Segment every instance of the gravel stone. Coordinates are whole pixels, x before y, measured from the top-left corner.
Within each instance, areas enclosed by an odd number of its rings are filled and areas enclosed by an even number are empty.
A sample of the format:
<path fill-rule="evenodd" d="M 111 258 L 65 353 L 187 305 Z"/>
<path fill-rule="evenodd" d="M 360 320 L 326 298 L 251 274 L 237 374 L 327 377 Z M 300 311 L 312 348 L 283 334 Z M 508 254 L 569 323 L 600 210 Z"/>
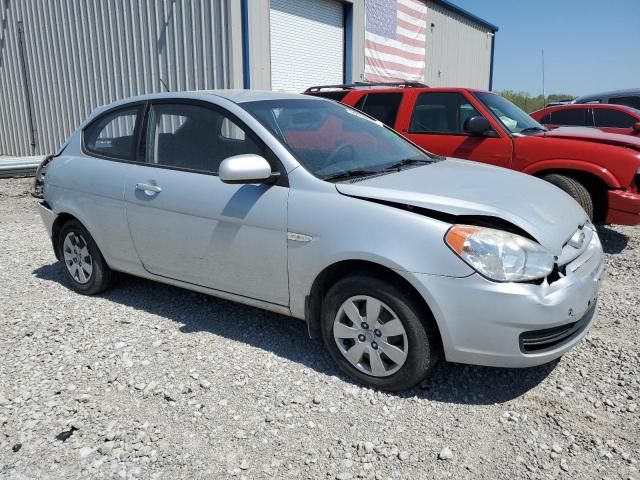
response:
<path fill-rule="evenodd" d="M 599 226 L 609 272 L 600 286 L 598 319 L 585 339 L 557 361 L 539 367 L 513 370 L 440 363 L 431 376 L 411 391 L 394 394 L 361 387 L 340 373 L 319 341 L 309 340 L 304 322 L 173 287 L 121 274 L 116 287 L 93 298 L 73 293 L 53 252 L 29 191 L 32 179 L 0 179 L 0 478 L 176 479 L 181 478 L 316 478 L 401 480 L 426 478 L 535 479 L 640 478 L 638 461 L 640 449 L 640 292 L 640 227 Z"/>
<path fill-rule="evenodd" d="M 453 459 L 453 453 L 451 449 L 447 447 L 443 447 L 438 456 L 439 459 L 444 460 L 449 460 Z"/>

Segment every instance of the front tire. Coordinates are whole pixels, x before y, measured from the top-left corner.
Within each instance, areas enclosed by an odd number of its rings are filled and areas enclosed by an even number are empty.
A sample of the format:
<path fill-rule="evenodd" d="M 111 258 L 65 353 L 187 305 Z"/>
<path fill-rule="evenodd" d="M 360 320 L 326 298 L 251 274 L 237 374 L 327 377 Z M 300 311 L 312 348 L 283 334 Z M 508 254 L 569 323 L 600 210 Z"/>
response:
<path fill-rule="evenodd" d="M 341 369 L 351 377 L 366 385 L 389 391 L 397 391 L 409 389 L 424 379 L 438 359 L 439 343 L 434 321 L 429 312 L 425 312 L 412 297 L 395 286 L 368 275 L 356 275 L 339 281 L 329 289 L 323 302 L 321 322 L 323 340 L 331 356 Z"/>
<path fill-rule="evenodd" d="M 65 272 L 71 283 L 72 289 L 81 294 L 92 295 L 102 292 L 111 286 L 114 282 L 115 274 L 106 263 L 100 251 L 92 237 L 83 225 L 75 220 L 69 220 L 61 228 L 58 239 L 59 257 L 63 263 Z"/>
<path fill-rule="evenodd" d="M 543 179 L 559 188 L 572 197 L 586 212 L 590 220 L 593 220 L 594 216 L 594 204 L 593 199 L 587 188 L 579 181 L 572 177 L 559 174 L 548 174 L 543 177 Z"/>

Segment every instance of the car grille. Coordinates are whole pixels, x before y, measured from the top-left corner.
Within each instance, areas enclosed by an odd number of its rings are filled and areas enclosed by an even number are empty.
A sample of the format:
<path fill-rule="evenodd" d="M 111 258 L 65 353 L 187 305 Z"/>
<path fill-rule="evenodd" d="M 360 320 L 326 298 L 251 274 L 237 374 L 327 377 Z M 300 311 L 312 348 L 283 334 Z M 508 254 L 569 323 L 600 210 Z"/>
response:
<path fill-rule="evenodd" d="M 595 312 L 596 306 L 596 301 L 578 321 L 552 328 L 530 331 L 522 333 L 519 338 L 520 350 L 524 353 L 541 353 L 555 348 L 569 341 L 579 335 L 589 324 Z"/>

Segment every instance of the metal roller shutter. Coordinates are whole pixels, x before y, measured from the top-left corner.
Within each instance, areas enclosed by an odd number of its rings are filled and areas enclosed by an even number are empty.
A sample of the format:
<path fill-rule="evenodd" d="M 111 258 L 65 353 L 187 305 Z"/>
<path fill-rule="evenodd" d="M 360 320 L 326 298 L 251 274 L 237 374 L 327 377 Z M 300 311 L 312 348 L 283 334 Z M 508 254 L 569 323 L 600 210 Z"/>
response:
<path fill-rule="evenodd" d="M 312 85 L 342 83 L 344 76 L 344 13 L 342 4 L 333 0 L 271 0 L 270 18 L 271 38 L 271 57 L 272 89 L 276 91 L 300 92 Z"/>

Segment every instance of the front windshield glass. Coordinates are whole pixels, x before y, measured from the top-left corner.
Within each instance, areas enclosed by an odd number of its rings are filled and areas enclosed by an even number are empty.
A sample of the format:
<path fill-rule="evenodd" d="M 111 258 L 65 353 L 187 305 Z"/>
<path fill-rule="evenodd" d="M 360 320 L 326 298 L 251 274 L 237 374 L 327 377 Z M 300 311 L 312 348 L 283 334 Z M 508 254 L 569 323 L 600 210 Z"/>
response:
<path fill-rule="evenodd" d="M 495 94 L 484 92 L 477 92 L 475 95 L 500 121 L 511 133 L 534 133 L 546 130 L 543 126 L 518 107 L 505 98 Z"/>
<path fill-rule="evenodd" d="M 241 106 L 254 116 L 277 138 L 285 145 L 307 170 L 320 178 L 327 179 L 342 178 L 379 172 L 394 166 L 431 161 L 431 157 L 423 151 L 380 123 L 357 111 L 335 102 L 315 99 L 285 99 L 242 103 Z"/>

